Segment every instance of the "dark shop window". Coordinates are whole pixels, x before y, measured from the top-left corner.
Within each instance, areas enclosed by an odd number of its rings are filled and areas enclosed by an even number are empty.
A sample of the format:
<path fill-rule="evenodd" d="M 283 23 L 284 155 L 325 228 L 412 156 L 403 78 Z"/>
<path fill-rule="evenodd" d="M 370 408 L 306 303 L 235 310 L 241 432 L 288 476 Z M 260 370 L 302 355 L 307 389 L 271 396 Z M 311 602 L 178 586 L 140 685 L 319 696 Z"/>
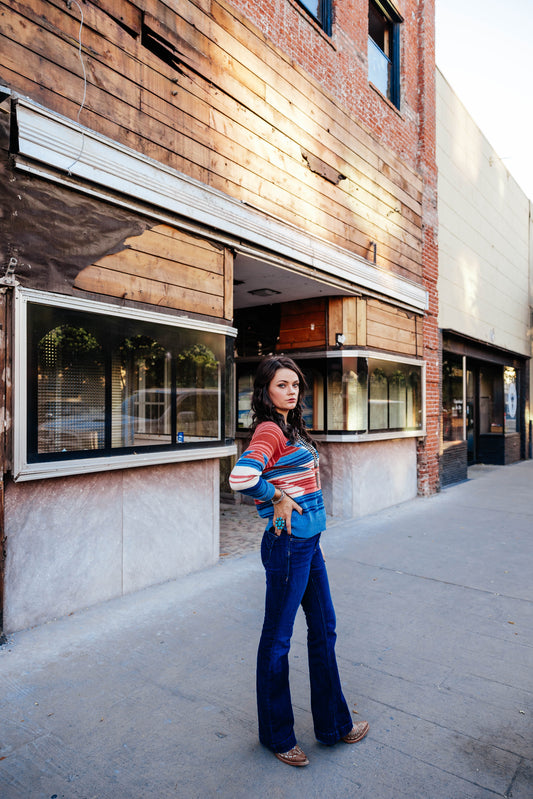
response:
<path fill-rule="evenodd" d="M 444 352 L 442 368 L 442 420 L 443 438 L 444 442 L 460 441 L 464 439 L 463 430 L 463 357 Z"/>
<path fill-rule="evenodd" d="M 332 0 L 298 0 L 299 4 L 304 7 L 319 24 L 327 35 L 331 35 L 332 4 Z"/>
<path fill-rule="evenodd" d="M 334 358 L 300 358 L 295 354 L 295 359 L 304 374 L 307 389 L 303 397 L 303 413 L 308 429 L 316 433 L 347 434 L 359 434 L 419 431 L 423 426 L 423 378 L 422 365 L 362 356 L 355 354 L 344 353 Z M 254 362 L 237 362 L 238 421 L 237 430 L 248 430 L 252 422 L 250 407 L 254 376 L 258 364 Z"/>
<path fill-rule="evenodd" d="M 369 0 L 369 8 L 368 25 L 369 29 L 368 50 L 368 78 L 371 83 L 398 108 L 400 107 L 400 25 L 402 18 L 390 3 L 385 0 Z"/>
<path fill-rule="evenodd" d="M 482 435 L 495 434 L 502 434 L 504 430 L 504 399 L 502 367 L 495 364 L 484 364 L 479 370 L 479 430 Z"/>
<path fill-rule="evenodd" d="M 226 401 L 233 407 L 231 371 L 226 337 L 216 332 L 188 329 L 180 326 L 31 303 L 28 307 L 28 457 L 31 462 L 128 453 L 151 449 L 186 448 L 223 443 L 228 435 L 233 436 L 233 412 L 226 409 Z"/>

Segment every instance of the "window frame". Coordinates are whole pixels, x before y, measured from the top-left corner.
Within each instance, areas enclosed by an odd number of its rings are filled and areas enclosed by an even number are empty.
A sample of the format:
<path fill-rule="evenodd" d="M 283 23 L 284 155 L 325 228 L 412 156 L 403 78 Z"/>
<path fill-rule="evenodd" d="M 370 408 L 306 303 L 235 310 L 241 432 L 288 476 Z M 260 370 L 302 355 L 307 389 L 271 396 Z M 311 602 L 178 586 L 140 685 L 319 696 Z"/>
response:
<path fill-rule="evenodd" d="M 391 58 L 387 56 L 371 36 L 368 29 L 368 38 L 390 62 L 391 68 L 390 86 L 387 92 L 383 93 L 379 87 L 371 80 L 369 71 L 368 77 L 369 83 L 379 92 L 384 96 L 400 111 L 401 97 L 400 77 L 401 73 L 400 42 L 400 29 L 403 18 L 389 0 L 369 0 L 369 15 L 371 6 L 373 6 L 388 20 L 392 27 Z"/>
<path fill-rule="evenodd" d="M 319 15 L 317 16 L 310 10 L 303 0 L 296 0 L 299 6 L 317 23 L 327 36 L 331 36 L 332 32 L 332 10 L 333 0 L 318 0 L 319 11 Z"/>
<path fill-rule="evenodd" d="M 227 371 L 228 359 L 227 355 L 228 343 L 236 337 L 237 330 L 229 326 L 177 315 L 169 315 L 132 307 L 122 307 L 92 300 L 16 287 L 14 309 L 14 359 L 13 404 L 14 420 L 13 453 L 13 480 L 18 481 L 142 466 L 224 457 L 235 454 L 236 448 L 232 438 L 226 436 L 226 427 L 224 415 L 220 413 L 221 438 L 214 442 L 203 442 L 197 445 L 179 446 L 169 445 L 124 453 L 86 456 L 72 452 L 72 458 L 49 459 L 36 461 L 28 459 L 28 440 L 30 401 L 28 394 L 29 376 L 28 350 L 28 304 L 36 304 L 105 316 L 111 316 L 159 325 L 218 334 L 224 337 L 226 356 L 224 362 Z M 228 380 L 228 374 L 219 389 L 225 393 Z"/>

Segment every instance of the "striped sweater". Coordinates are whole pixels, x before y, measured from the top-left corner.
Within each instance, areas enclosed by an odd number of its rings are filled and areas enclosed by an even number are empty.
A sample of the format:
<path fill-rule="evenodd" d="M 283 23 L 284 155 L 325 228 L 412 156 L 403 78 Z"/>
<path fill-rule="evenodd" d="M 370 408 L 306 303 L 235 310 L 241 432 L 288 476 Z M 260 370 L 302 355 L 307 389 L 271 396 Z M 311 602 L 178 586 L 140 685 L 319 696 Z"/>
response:
<path fill-rule="evenodd" d="M 262 422 L 257 427 L 248 448 L 241 455 L 231 473 L 229 480 L 231 488 L 254 498 L 259 515 L 267 521 L 267 530 L 273 523 L 274 507 L 271 501 L 275 493 L 275 488 L 282 489 L 302 507 L 303 514 L 293 511 L 291 521 L 292 535 L 305 538 L 313 536 L 326 529 L 326 516 L 320 484 L 317 452 L 310 444 L 300 439 L 294 444 L 287 440 L 279 426 L 273 422 Z"/>

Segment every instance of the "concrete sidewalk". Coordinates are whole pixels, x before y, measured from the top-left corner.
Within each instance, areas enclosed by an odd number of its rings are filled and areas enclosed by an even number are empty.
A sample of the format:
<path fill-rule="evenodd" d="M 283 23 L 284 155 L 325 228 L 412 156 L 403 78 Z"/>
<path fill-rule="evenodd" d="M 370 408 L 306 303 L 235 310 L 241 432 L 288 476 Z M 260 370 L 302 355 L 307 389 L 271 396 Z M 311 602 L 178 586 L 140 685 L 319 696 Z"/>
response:
<path fill-rule="evenodd" d="M 0 796 L 4 799 L 171 799 L 246 799 L 283 797 L 289 799 L 477 799 L 533 797 L 533 461 L 502 468 L 477 469 L 475 478 L 428 499 L 418 499 L 359 521 L 332 525 L 323 540 L 338 617 L 338 658 L 345 694 L 351 708 L 372 725 L 368 737 L 359 744 L 325 748 L 314 741 L 309 705 L 304 623 L 298 619 L 291 656 L 291 676 L 298 740 L 312 761 L 306 769 L 286 767 L 257 743 L 254 677 L 256 648 L 262 620 L 264 577 L 257 552 L 224 561 L 208 570 L 12 636 L 0 651 Z"/>

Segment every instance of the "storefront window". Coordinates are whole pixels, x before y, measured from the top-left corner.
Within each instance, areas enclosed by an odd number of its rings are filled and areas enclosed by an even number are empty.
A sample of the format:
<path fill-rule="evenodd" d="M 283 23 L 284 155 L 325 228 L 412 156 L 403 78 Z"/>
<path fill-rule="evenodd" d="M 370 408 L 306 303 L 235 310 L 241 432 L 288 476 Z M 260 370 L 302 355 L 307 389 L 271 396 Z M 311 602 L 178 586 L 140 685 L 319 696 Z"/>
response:
<path fill-rule="evenodd" d="M 317 433 L 346 434 L 365 434 L 375 432 L 404 432 L 421 430 L 423 425 L 422 392 L 422 364 L 416 363 L 400 362 L 350 353 L 344 353 L 338 356 L 308 359 L 293 356 L 303 372 L 308 386 L 303 398 L 304 418 L 309 429 Z M 238 362 L 238 427 L 243 430 L 251 427 L 251 415 L 250 406 L 256 362 Z"/>
<path fill-rule="evenodd" d="M 369 429 L 373 431 L 390 430 L 416 430 L 422 428 L 422 391 L 421 368 L 411 364 L 374 358 L 368 358 L 368 376 Z"/>
<path fill-rule="evenodd" d="M 518 432 L 517 416 L 518 418 L 518 407 L 517 376 L 516 369 L 512 367 L 504 367 L 504 394 L 505 416 L 505 433 Z"/>
<path fill-rule="evenodd" d="M 28 461 L 64 459 L 83 452 L 87 456 L 150 448 L 183 447 L 221 442 L 226 434 L 224 402 L 228 401 L 232 407 L 232 380 L 226 379 L 227 359 L 225 336 L 219 333 L 114 316 L 30 303 L 28 307 L 28 360 L 29 370 L 28 393 Z"/>
<path fill-rule="evenodd" d="M 463 358 L 446 352 L 443 357 L 442 372 L 442 409 L 443 441 L 448 442 L 459 441 L 463 440 Z"/>
<path fill-rule="evenodd" d="M 250 428 L 252 424 L 252 416 L 251 403 L 253 392 L 254 376 L 253 372 L 246 370 L 239 373 L 237 384 L 237 419 L 238 429 L 245 430 Z"/>
<path fill-rule="evenodd" d="M 483 365 L 479 371 L 479 406 L 480 420 L 479 429 L 481 434 L 503 434 L 503 391 L 502 366 Z"/>
<path fill-rule="evenodd" d="M 322 431 L 324 428 L 324 407 L 325 403 L 324 374 L 323 366 L 319 364 L 315 365 L 312 363 L 301 361 L 299 365 L 302 370 L 306 382 L 307 388 L 304 394 L 302 403 L 303 417 L 307 427 L 311 431 Z"/>
<path fill-rule="evenodd" d="M 367 430 L 367 388 L 368 370 L 366 358 L 346 356 L 338 359 L 332 359 L 328 366 L 328 430 L 332 430 L 363 432 Z"/>

